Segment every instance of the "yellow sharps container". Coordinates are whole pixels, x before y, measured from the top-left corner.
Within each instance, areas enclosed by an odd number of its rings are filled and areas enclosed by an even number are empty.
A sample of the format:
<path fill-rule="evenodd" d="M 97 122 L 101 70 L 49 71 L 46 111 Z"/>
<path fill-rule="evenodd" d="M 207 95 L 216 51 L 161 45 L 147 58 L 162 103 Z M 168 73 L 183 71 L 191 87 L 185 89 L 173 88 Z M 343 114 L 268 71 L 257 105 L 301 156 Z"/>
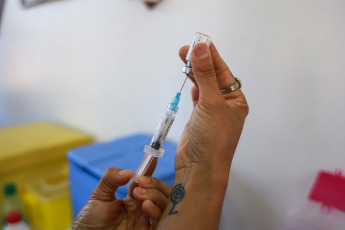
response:
<path fill-rule="evenodd" d="M 19 195 L 24 197 L 25 202 L 28 206 L 27 215 L 32 223 L 33 215 L 35 222 L 47 223 L 47 216 L 30 212 L 30 210 L 45 210 L 56 209 L 61 215 L 53 217 L 57 227 L 59 222 L 67 222 L 71 223 L 71 219 L 69 197 L 63 202 L 56 204 L 48 201 L 59 200 L 56 198 L 66 197 L 66 190 L 68 193 L 67 166 L 66 154 L 70 149 L 93 142 L 93 138 L 89 135 L 79 131 L 60 125 L 43 122 L 8 127 L 0 129 L 0 185 L 1 189 L 0 196 L 0 204 L 3 198 L 3 187 L 6 182 L 14 182 L 17 186 Z M 57 229 L 46 225 L 40 230 L 52 230 Z M 65 202 L 69 203 L 63 207 L 59 205 Z M 42 181 L 41 185 L 36 181 Z M 49 203 L 50 206 L 42 206 Z M 23 188 L 25 184 L 27 191 Z"/>

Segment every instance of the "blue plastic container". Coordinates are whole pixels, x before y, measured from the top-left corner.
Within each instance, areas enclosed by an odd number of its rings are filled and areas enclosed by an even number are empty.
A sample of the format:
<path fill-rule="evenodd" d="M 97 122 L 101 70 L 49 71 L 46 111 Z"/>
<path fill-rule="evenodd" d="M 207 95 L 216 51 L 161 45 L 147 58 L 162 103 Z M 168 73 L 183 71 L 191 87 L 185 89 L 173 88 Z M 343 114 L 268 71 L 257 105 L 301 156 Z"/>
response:
<path fill-rule="evenodd" d="M 115 167 L 135 171 L 139 165 L 144 156 L 143 149 L 145 145 L 149 144 L 151 140 L 151 136 L 142 134 L 138 134 L 114 140 L 110 142 L 93 144 L 79 148 L 70 150 L 68 155 L 69 163 L 69 169 L 71 188 L 71 193 L 74 216 L 75 217 L 88 200 L 91 193 L 98 183 L 103 174 L 108 167 Z M 157 166 L 153 176 L 167 183 L 172 187 L 175 175 L 174 162 L 177 145 L 166 140 L 163 145 L 165 152 L 163 157 L 159 158 Z M 129 183 L 126 185 L 118 188 L 115 194 L 117 198 L 122 198 L 126 197 Z"/>

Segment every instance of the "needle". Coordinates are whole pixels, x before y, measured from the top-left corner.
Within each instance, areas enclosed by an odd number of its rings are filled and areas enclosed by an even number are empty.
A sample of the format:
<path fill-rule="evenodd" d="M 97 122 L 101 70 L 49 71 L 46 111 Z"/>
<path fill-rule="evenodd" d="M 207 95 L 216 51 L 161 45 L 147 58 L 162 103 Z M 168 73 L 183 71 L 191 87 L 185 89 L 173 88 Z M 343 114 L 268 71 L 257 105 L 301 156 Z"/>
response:
<path fill-rule="evenodd" d="M 186 77 L 181 88 L 179 92 L 181 93 L 182 90 L 186 82 L 187 78 L 188 77 Z"/>

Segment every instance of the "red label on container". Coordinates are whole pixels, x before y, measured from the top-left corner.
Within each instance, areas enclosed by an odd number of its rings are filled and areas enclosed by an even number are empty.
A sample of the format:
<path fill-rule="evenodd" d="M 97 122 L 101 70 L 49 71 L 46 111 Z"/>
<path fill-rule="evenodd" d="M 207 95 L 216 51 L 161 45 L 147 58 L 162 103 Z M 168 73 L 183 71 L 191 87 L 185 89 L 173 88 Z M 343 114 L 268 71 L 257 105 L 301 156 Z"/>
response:
<path fill-rule="evenodd" d="M 309 199 L 315 201 L 320 202 L 327 206 L 334 207 L 343 211 L 345 211 L 345 177 L 341 175 L 341 171 L 336 171 L 335 173 L 331 173 L 326 171 L 319 171 L 317 178 L 309 195 Z"/>

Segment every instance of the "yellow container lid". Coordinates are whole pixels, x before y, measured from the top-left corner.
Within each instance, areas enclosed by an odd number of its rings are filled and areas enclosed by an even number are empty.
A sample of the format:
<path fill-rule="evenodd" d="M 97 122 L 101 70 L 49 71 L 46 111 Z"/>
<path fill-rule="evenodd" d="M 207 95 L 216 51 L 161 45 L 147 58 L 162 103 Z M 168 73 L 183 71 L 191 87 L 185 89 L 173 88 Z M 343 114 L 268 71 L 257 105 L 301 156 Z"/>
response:
<path fill-rule="evenodd" d="M 7 173 L 16 172 L 25 168 L 37 166 L 45 162 L 60 160 L 66 157 L 66 154 L 69 149 L 92 142 L 93 140 L 92 136 L 61 125 L 43 122 L 41 123 L 35 123 L 11 127 L 0 129 L 0 176 L 6 175 Z"/>
<path fill-rule="evenodd" d="M 42 202 L 51 202 L 57 199 L 67 197 L 69 196 L 69 182 L 67 174 L 61 170 L 57 170 L 53 171 L 47 172 L 45 174 L 34 177 L 29 179 L 25 185 L 26 191 L 33 195 Z"/>

